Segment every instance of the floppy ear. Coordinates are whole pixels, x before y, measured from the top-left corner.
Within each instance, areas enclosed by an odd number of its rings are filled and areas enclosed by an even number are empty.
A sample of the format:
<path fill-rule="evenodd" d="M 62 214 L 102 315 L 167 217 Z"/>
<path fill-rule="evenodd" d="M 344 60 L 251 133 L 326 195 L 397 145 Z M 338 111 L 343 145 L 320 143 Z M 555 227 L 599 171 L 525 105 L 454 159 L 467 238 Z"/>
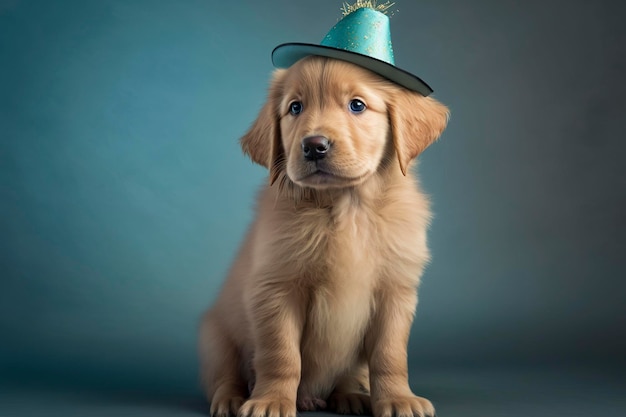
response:
<path fill-rule="evenodd" d="M 446 127 L 449 116 L 449 112 L 446 106 L 429 97 L 425 97 L 416 92 L 405 90 L 392 92 L 388 107 L 393 140 L 402 173 L 406 176 L 409 163 L 438 138 Z"/>
<path fill-rule="evenodd" d="M 269 169 L 270 173 L 270 185 L 273 184 L 280 174 L 280 169 L 281 161 L 284 156 L 282 148 L 282 143 L 279 124 L 280 120 L 280 100 L 282 93 L 282 82 L 285 72 L 284 70 L 276 70 L 274 74 L 269 90 L 266 102 L 261 109 L 258 116 L 248 131 L 239 141 L 244 153 L 248 155 L 254 162 Z"/>

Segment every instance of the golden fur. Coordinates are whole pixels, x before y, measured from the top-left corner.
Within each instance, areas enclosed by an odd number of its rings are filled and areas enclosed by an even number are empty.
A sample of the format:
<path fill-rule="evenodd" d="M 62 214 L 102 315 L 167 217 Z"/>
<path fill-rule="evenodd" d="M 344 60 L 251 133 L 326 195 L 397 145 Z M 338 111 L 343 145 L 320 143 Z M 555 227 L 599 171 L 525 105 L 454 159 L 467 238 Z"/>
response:
<path fill-rule="evenodd" d="M 426 243 L 426 231 L 430 216 L 429 204 L 409 170 L 409 163 L 441 134 L 447 122 L 448 110 L 442 104 L 396 85 L 364 69 L 342 61 L 310 56 L 286 70 L 276 70 L 267 100 L 256 121 L 241 140 L 242 149 L 256 162 L 270 169 L 270 183 L 260 191 L 256 217 L 214 306 L 203 317 L 200 334 L 201 370 L 213 416 L 237 414 L 242 417 L 294 417 L 297 410 L 327 409 L 341 413 L 372 413 L 377 417 L 434 415 L 431 402 L 412 393 L 408 385 L 407 342 L 417 302 L 417 287 L 429 254 Z M 303 156 L 302 139 L 314 135 L 327 137 L 332 145 L 323 161 L 307 161 Z M 367 105 L 365 112 L 354 114 L 347 104 L 356 97 Z M 303 111 L 295 116 L 288 111 L 294 99 L 303 102 Z"/>

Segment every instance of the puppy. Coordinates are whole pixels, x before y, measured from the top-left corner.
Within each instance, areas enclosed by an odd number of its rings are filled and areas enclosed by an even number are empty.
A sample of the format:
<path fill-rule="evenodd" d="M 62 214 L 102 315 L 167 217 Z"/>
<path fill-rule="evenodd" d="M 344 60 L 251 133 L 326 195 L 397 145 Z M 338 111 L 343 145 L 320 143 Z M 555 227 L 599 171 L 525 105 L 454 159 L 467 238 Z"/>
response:
<path fill-rule="evenodd" d="M 448 112 L 445 105 L 399 86 L 363 68 L 338 60 L 312 56 L 274 74 L 267 101 L 249 131 L 240 139 L 243 150 L 255 162 L 269 168 L 269 184 L 262 189 L 258 199 L 257 215 L 215 304 L 202 318 L 199 346 L 202 376 L 213 416 L 268 417 L 294 417 L 297 410 L 326 409 L 344 414 L 372 413 L 377 417 L 434 415 L 432 402 L 414 395 L 408 386 L 407 343 L 417 301 L 417 290 L 423 269 L 430 258 L 425 236 L 430 217 L 429 204 L 409 170 L 412 160 L 439 136 L 447 124 Z"/>

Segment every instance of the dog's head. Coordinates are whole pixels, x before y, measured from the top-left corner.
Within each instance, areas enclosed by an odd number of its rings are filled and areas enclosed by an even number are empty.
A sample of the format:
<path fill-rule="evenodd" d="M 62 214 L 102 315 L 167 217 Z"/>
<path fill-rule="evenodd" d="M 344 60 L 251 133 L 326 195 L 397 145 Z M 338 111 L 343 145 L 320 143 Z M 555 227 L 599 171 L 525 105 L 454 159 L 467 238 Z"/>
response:
<path fill-rule="evenodd" d="M 353 64 L 328 58 L 308 57 L 298 62 L 288 69 L 275 71 L 267 101 L 250 129 L 241 139 L 242 148 L 254 162 L 269 168 L 271 184 L 284 175 L 297 186 L 317 189 L 351 187 L 360 184 L 379 170 L 384 161 L 393 161 L 395 156 L 398 162 L 397 167 L 406 175 L 409 163 L 441 134 L 447 123 L 448 109 L 435 100 L 400 87 L 369 71 Z"/>

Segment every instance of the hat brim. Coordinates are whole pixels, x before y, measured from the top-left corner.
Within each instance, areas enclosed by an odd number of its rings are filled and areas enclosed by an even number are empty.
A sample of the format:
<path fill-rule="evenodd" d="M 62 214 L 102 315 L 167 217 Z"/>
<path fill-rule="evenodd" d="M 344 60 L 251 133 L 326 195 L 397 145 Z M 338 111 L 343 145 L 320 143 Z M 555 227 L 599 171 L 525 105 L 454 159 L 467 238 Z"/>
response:
<path fill-rule="evenodd" d="M 343 60 L 360 66 L 386 78 L 393 82 L 413 91 L 418 92 L 424 96 L 430 95 L 433 91 L 425 82 L 418 77 L 408 72 L 388 63 L 369 56 L 341 49 L 320 45 L 300 43 L 286 43 L 277 46 L 272 52 L 272 61 L 274 66 L 278 68 L 288 68 L 299 60 L 308 56 L 314 55 Z"/>

